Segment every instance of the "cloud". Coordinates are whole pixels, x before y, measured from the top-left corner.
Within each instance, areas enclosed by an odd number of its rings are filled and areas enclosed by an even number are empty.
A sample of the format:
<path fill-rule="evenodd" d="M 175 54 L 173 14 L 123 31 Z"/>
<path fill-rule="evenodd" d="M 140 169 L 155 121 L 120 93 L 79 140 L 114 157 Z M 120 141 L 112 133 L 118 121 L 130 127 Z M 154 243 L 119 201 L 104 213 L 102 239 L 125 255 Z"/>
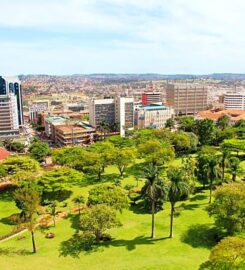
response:
<path fill-rule="evenodd" d="M 245 2 L 241 0 L 170 0 L 44 0 L 40 1 L 24 0 L 1 0 L 1 10 L 5 10 L 0 17 L 0 57 L 4 60 L 0 64 L 0 72 L 6 72 L 34 73 L 47 71 L 52 73 L 107 72 L 127 72 L 198 73 L 232 71 L 244 72 L 245 66 L 242 60 L 245 56 L 244 48 L 245 40 L 245 19 L 243 15 L 245 11 Z M 21 55 L 21 66 L 13 61 L 13 56 Z"/>

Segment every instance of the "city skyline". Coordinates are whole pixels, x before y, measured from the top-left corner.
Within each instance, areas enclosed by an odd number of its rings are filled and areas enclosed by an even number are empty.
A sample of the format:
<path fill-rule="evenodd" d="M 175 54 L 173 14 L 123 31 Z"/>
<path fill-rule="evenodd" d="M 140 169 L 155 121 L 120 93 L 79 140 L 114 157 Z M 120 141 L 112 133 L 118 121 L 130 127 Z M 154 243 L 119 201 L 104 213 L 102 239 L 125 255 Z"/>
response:
<path fill-rule="evenodd" d="M 1 0 L 1 7 L 3 11 L 0 20 L 0 73 L 5 75 L 20 74 L 78 74 L 101 73 L 154 73 L 169 74 L 184 73 L 203 74 L 221 72 L 243 73 L 245 69 L 243 45 L 245 41 L 244 18 L 245 3 L 241 0 L 229 1 L 211 1 L 175 0 L 170 2 L 163 0 L 142 1 L 138 0 L 104 0 L 100 1 L 90 0 L 79 1 L 75 0 L 48 1 L 36 2 L 28 0 L 18 1 L 11 1 Z"/>

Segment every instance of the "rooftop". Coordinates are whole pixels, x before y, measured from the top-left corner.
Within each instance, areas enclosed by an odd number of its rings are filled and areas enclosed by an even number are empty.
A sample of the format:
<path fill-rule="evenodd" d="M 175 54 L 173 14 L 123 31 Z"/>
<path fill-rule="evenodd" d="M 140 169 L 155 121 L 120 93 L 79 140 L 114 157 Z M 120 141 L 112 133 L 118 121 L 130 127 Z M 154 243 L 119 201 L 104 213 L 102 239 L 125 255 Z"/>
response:
<path fill-rule="evenodd" d="M 0 147 L 0 160 L 6 159 L 9 155 L 10 157 L 10 154 L 4 147 Z"/>
<path fill-rule="evenodd" d="M 148 111 L 153 110 L 165 110 L 168 108 L 165 106 L 161 105 L 158 105 L 154 106 L 146 106 L 142 107 L 143 109 Z"/>

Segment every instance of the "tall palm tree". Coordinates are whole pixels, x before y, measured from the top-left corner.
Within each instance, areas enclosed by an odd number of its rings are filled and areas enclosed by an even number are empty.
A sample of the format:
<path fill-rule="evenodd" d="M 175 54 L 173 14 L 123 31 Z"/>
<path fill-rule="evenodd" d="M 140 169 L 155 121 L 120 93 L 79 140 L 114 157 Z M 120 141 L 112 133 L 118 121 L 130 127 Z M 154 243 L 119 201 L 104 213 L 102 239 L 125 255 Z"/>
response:
<path fill-rule="evenodd" d="M 163 186 L 161 180 L 160 181 L 158 177 L 159 175 L 159 170 L 157 166 L 152 166 L 154 165 L 150 164 L 144 169 L 144 174 L 146 179 L 147 179 L 145 184 L 143 188 L 142 189 L 142 193 L 145 194 L 151 203 L 152 227 L 151 225 L 151 238 L 155 238 L 155 217 L 156 205 L 157 199 L 164 196 L 165 194 Z"/>
<path fill-rule="evenodd" d="M 221 178 L 223 184 L 224 181 L 225 169 L 227 165 L 227 161 L 230 155 L 230 151 L 227 149 L 222 149 L 222 153 L 220 161 L 221 171 L 222 169 L 222 174 Z"/>
<path fill-rule="evenodd" d="M 235 157 L 231 157 L 229 160 L 229 170 L 232 176 L 232 181 L 234 181 L 235 183 L 237 174 L 239 172 L 240 168 L 239 163 L 240 165 L 240 161 L 239 158 Z"/>
<path fill-rule="evenodd" d="M 210 204 L 212 201 L 212 197 L 213 183 L 215 179 L 219 177 L 220 173 L 219 161 L 217 156 L 209 156 L 208 168 L 208 172 L 209 188 L 210 189 L 209 202 Z"/>
<path fill-rule="evenodd" d="M 169 237 L 172 238 L 173 236 L 173 221 L 175 209 L 175 204 L 180 200 L 182 195 L 188 195 L 190 188 L 187 181 L 185 176 L 183 170 L 179 168 L 170 168 L 168 171 L 169 186 L 168 189 L 168 196 L 170 203 L 171 207 L 170 220 L 170 233 Z"/>

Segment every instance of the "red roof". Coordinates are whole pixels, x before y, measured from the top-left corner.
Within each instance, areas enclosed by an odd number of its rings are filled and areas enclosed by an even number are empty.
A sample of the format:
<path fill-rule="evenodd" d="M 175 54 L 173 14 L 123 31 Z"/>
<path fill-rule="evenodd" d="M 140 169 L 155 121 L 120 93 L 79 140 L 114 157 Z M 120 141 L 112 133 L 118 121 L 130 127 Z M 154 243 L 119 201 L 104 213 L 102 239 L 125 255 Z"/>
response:
<path fill-rule="evenodd" d="M 0 147 L 0 160 L 6 159 L 10 154 L 4 147 Z"/>

